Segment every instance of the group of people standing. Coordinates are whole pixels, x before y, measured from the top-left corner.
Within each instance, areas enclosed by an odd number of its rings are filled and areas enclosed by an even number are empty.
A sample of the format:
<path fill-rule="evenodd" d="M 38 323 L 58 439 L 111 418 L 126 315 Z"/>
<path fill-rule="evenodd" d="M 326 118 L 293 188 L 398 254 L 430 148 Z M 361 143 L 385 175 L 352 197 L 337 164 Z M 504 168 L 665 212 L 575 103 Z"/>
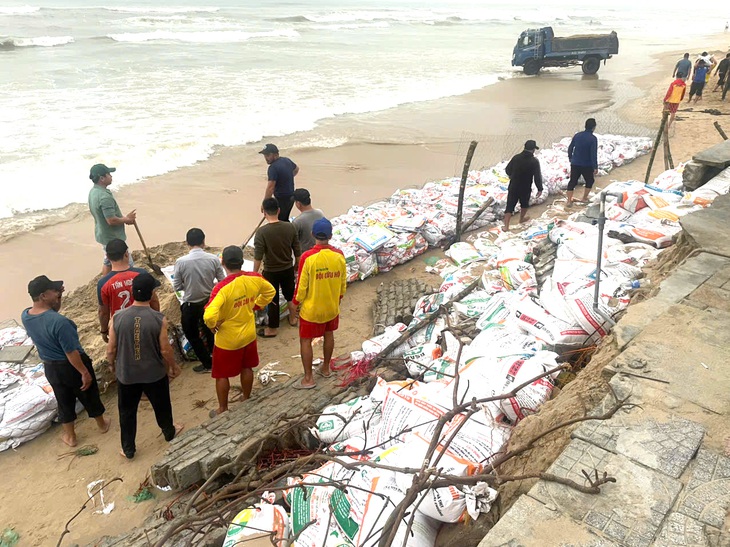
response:
<path fill-rule="evenodd" d="M 670 113 L 668 128 L 674 122 L 678 108 L 686 94 L 687 81 L 690 81 L 690 87 L 686 102 L 690 102 L 694 97 L 694 102 L 698 103 L 702 98 L 705 87 L 710 81 L 713 74 L 717 76 L 717 83 L 713 91 L 723 90 L 722 99 L 725 100 L 728 88 L 726 84 L 728 72 L 730 65 L 730 52 L 718 63 L 714 56 L 705 51 L 693 63 L 690 59 L 690 54 L 686 52 L 676 64 L 672 76 L 674 80 L 670 85 L 664 98 L 664 109 Z"/>
<path fill-rule="evenodd" d="M 226 246 L 219 257 L 205 250 L 205 233 L 199 228 L 189 228 L 185 238 L 190 251 L 174 263 L 173 288 L 182 292 L 181 326 L 200 363 L 193 370 L 214 377 L 218 407 L 210 412 L 211 417 L 227 411 L 231 379 L 239 376 L 244 400 L 250 397 L 253 385 L 253 370 L 259 363 L 257 337 L 270 338 L 278 335 L 280 315 L 279 290 L 286 301 L 289 325 L 298 327 L 304 378 L 293 387 L 300 389 L 316 388 L 315 373 L 329 378 L 335 331 L 339 325 L 340 302 L 346 291 L 346 268 L 343 253 L 329 244 L 333 226 L 321 211 L 312 207 L 310 192 L 293 184 L 299 169 L 290 159 L 280 156 L 277 146 L 268 143 L 261 153 L 268 163 L 267 184 L 261 209 L 267 223 L 258 229 L 254 238 L 254 259 L 251 271 L 244 271 L 244 250 L 238 245 Z M 137 409 L 143 395 L 149 400 L 165 439 L 170 442 L 182 429 L 173 419 L 169 382 L 182 373 L 168 337 L 168 322 L 161 310 L 156 290 L 161 284 L 152 274 L 134 266 L 126 241 L 125 225 L 136 224 L 135 211 L 123 215 L 110 189 L 114 168 L 98 163 L 89 170 L 93 186 L 89 195 L 89 207 L 95 222 L 95 237 L 105 250 L 101 277 L 97 284 L 98 312 L 101 336 L 107 344 L 106 359 L 118 383 L 118 405 L 122 455 L 131 460 L 136 452 Z M 65 285 L 44 275 L 31 280 L 27 289 L 34 305 L 22 312 L 23 324 L 37 348 L 58 404 L 58 416 L 63 428 L 62 441 L 71 447 L 77 444 L 75 428 L 77 399 L 104 433 L 110 428 L 91 361 L 80 344 L 76 324 L 59 313 Z M 324 341 L 324 359 L 321 367 L 313 368 L 313 339 L 321 337 Z M 257 329 L 255 312 L 267 308 L 267 326 Z M 290 212 L 295 205 L 300 214 L 290 223 Z"/>

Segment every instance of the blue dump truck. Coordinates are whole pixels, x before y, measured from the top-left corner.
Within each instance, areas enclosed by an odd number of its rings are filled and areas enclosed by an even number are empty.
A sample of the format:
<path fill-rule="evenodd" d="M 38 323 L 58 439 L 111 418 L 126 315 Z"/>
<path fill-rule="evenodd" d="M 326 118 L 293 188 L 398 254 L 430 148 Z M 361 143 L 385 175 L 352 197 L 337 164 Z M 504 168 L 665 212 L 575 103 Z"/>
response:
<path fill-rule="evenodd" d="M 529 29 L 522 32 L 513 51 L 512 66 L 521 66 L 526 75 L 535 75 L 544 67 L 563 67 L 581 64 L 584 74 L 594 74 L 599 70 L 601 61 L 605 61 L 618 53 L 619 42 L 616 32 L 598 35 L 579 35 L 562 38 L 556 37 L 551 26 L 538 29 Z"/>

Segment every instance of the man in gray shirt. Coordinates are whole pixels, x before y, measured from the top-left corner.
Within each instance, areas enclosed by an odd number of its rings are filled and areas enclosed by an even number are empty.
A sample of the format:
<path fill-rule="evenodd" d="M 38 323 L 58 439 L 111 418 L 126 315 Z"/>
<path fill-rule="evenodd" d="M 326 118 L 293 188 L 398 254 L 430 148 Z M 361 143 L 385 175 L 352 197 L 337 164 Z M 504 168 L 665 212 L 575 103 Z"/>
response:
<path fill-rule="evenodd" d="M 190 252 L 176 261 L 173 274 L 173 286 L 176 291 L 184 291 L 181 307 L 181 325 L 185 336 L 189 342 L 201 364 L 192 368 L 194 372 L 201 373 L 210 373 L 212 369 L 212 354 L 214 343 L 214 335 L 203 321 L 204 310 L 214 286 L 226 277 L 219 258 L 212 254 L 205 251 L 205 234 L 200 228 L 191 228 L 186 235 L 186 242 L 190 248 Z M 202 330 L 205 342 L 201 337 Z"/>
<path fill-rule="evenodd" d="M 296 207 L 301 213 L 292 222 L 297 229 L 301 250 L 302 252 L 306 252 L 315 245 L 315 240 L 312 232 L 312 228 L 315 221 L 325 217 L 321 210 L 313 208 L 311 204 L 311 196 L 308 190 L 301 188 L 294 190 L 294 199 Z"/>
<path fill-rule="evenodd" d="M 158 425 L 161 429 L 166 441 L 170 442 L 183 427 L 174 425 L 168 380 L 179 376 L 181 369 L 174 359 L 174 353 L 168 338 L 168 323 L 163 314 L 150 308 L 150 304 L 157 281 L 147 272 L 134 277 L 132 284 L 134 302 L 131 306 L 116 313 L 111 320 L 107 353 L 107 360 L 118 381 L 118 405 L 121 435 L 122 454 L 130 460 L 134 457 L 136 450 L 137 410 L 142 394 L 146 395 L 153 408 Z"/>

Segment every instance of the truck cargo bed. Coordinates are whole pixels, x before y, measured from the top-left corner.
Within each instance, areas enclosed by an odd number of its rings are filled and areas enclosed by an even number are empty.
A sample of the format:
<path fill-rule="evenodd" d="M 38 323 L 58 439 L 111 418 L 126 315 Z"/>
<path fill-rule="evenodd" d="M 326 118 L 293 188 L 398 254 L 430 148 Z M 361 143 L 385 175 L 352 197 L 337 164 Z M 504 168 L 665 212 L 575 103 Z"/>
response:
<path fill-rule="evenodd" d="M 552 53 L 558 53 L 571 51 L 607 49 L 610 55 L 618 54 L 618 39 L 615 32 L 610 34 L 584 35 L 578 35 L 560 38 L 556 37 L 552 39 Z"/>

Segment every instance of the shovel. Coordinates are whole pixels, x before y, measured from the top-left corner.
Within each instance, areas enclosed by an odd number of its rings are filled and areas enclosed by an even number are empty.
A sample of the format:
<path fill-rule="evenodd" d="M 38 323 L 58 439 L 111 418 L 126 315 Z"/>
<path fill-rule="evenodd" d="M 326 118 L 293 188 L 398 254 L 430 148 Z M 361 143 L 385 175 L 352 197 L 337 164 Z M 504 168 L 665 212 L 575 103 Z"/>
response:
<path fill-rule="evenodd" d="M 160 267 L 152 262 L 151 256 L 138 226 L 135 219 L 133 224 L 135 228 L 139 238 L 142 244 L 147 260 L 148 264 L 155 274 L 160 275 L 160 276 L 164 275 Z"/>
<path fill-rule="evenodd" d="M 246 245 L 255 234 L 258 229 L 263 223 L 266 217 L 262 217 L 261 219 L 250 235 L 245 239 L 241 245 L 241 249 L 245 249 Z"/>

